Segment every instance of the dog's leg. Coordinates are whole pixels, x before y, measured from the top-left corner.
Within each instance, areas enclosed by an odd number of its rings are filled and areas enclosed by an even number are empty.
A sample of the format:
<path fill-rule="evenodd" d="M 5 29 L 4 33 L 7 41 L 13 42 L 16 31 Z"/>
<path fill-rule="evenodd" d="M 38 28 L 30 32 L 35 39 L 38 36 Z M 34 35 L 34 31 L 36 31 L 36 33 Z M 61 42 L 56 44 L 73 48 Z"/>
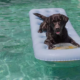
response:
<path fill-rule="evenodd" d="M 43 43 L 48 45 L 48 49 L 51 49 L 55 47 L 55 45 L 54 47 L 55 42 L 52 36 L 49 28 L 47 28 L 46 37 L 48 38 L 44 41 L 45 42 Z"/>
<path fill-rule="evenodd" d="M 51 49 L 55 47 L 51 42 L 50 44 L 49 42 L 48 49 Z"/>
<path fill-rule="evenodd" d="M 55 47 L 53 43 L 48 39 L 47 38 L 44 42 L 44 44 L 47 44 L 48 45 L 48 49 L 51 49 Z"/>
<path fill-rule="evenodd" d="M 48 17 L 46 17 L 38 13 L 34 13 L 34 15 L 35 15 L 42 19 L 43 20 L 44 20 Z"/>
<path fill-rule="evenodd" d="M 80 45 L 74 41 L 71 37 L 69 37 L 72 44 L 78 47 L 80 47 Z"/>

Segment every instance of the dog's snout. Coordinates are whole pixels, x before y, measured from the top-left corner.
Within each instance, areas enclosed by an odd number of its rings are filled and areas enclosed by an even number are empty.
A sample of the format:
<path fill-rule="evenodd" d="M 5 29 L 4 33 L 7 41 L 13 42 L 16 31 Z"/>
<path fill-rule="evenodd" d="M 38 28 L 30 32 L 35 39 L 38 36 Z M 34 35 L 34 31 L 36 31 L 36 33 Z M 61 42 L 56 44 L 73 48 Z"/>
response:
<path fill-rule="evenodd" d="M 55 26 L 55 28 L 60 28 L 60 25 L 57 23 Z"/>
<path fill-rule="evenodd" d="M 56 31 L 59 32 L 60 30 L 60 28 L 56 28 Z"/>

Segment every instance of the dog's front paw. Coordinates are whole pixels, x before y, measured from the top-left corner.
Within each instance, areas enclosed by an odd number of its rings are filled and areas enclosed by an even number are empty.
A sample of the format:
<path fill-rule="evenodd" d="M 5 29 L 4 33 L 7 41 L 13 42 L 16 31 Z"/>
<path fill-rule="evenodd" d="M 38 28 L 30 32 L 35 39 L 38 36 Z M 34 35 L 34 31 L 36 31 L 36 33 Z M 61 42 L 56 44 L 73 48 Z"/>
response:
<path fill-rule="evenodd" d="M 80 45 L 77 45 L 77 47 L 80 47 Z"/>
<path fill-rule="evenodd" d="M 55 47 L 53 45 L 48 45 L 50 46 L 47 48 L 51 49 Z"/>

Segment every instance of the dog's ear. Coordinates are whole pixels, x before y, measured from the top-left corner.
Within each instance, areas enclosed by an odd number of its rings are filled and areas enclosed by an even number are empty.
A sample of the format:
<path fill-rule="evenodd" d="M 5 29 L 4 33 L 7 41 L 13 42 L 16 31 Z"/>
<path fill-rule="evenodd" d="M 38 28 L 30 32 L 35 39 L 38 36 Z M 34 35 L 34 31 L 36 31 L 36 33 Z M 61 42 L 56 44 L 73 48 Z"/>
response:
<path fill-rule="evenodd" d="M 47 18 L 41 14 L 37 13 L 32 13 L 37 16 L 43 20 L 45 20 Z"/>
<path fill-rule="evenodd" d="M 68 22 L 69 18 L 67 16 L 63 15 L 61 15 L 62 19 L 64 22 Z"/>
<path fill-rule="evenodd" d="M 49 17 L 49 21 L 52 22 L 55 20 L 54 15 L 52 15 Z"/>

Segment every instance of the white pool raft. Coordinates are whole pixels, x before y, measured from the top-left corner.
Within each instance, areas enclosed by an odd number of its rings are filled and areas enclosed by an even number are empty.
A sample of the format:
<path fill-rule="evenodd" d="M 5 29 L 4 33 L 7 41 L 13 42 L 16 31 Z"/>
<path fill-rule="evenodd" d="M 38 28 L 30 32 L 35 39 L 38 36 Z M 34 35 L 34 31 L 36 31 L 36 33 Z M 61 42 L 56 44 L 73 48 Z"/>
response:
<path fill-rule="evenodd" d="M 71 61 L 80 60 L 80 48 L 69 49 L 59 50 L 52 50 L 48 49 L 48 47 L 45 43 L 44 45 L 44 41 L 46 38 L 46 33 L 45 32 L 41 33 L 38 33 L 38 32 L 40 25 L 43 21 L 33 14 L 34 13 L 39 13 L 43 15 L 48 17 L 49 16 L 53 14 L 57 14 L 58 13 L 63 14 L 67 16 L 65 10 L 61 8 L 50 8 L 46 9 L 33 9 L 29 12 L 30 20 L 31 30 L 32 38 L 34 53 L 36 58 L 40 60 L 47 61 Z M 79 45 L 80 43 L 80 38 L 72 26 L 69 20 L 66 25 L 67 30 L 70 37 L 75 40 Z"/>

